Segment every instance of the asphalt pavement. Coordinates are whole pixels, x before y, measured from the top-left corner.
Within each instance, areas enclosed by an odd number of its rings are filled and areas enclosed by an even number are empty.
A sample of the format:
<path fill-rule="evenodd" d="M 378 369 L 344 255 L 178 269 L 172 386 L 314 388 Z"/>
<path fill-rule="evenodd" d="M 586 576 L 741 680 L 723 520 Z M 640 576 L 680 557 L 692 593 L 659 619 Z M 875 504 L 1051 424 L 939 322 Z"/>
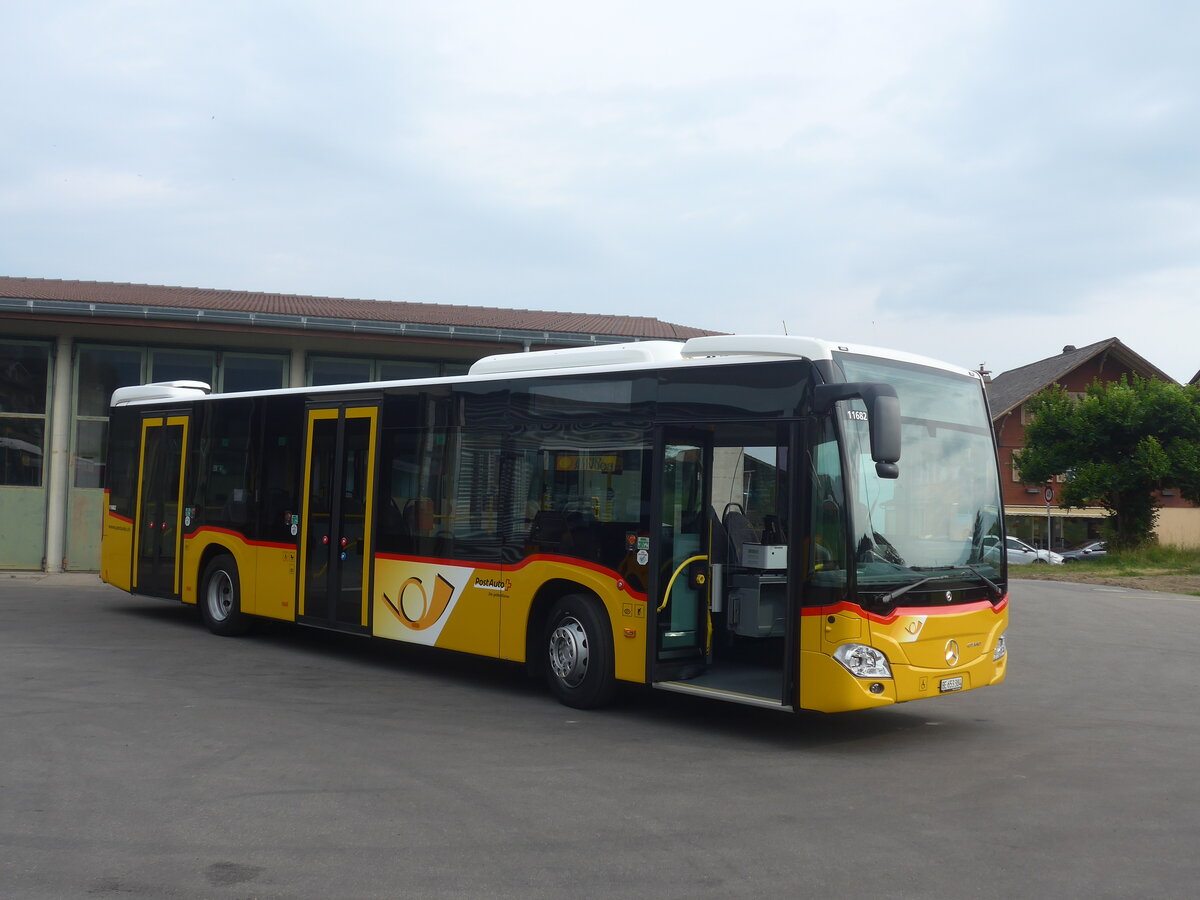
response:
<path fill-rule="evenodd" d="M 1013 582 L 1006 685 L 869 712 L 834 716 L 777 713 L 640 688 L 624 690 L 614 708 L 585 713 L 560 706 L 517 666 L 273 623 L 242 639 L 208 635 L 191 607 L 123 594 L 90 576 L 0 577 L 0 896 L 25 898 L 724 897 L 1192 897 L 1200 872 L 1200 598 L 1047 582 Z"/>

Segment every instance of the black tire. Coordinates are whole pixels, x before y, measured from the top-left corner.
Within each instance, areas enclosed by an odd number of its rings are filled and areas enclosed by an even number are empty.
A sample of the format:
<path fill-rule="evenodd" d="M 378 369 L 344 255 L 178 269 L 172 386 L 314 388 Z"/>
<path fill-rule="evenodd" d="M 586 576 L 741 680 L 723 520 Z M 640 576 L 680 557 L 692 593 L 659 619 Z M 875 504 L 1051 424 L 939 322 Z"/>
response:
<path fill-rule="evenodd" d="M 251 627 L 251 618 L 242 612 L 240 601 L 240 581 L 236 562 L 231 555 L 222 554 L 213 558 L 204 569 L 200 582 L 198 600 L 201 616 L 206 626 L 212 633 L 223 636 L 235 636 L 245 634 Z"/>
<path fill-rule="evenodd" d="M 600 707 L 610 702 L 615 692 L 614 659 L 611 630 L 607 616 L 598 600 L 583 594 L 569 594 L 557 600 L 552 607 L 546 625 L 542 647 L 545 655 L 547 681 L 551 691 L 561 702 L 570 707 L 584 709 Z"/>

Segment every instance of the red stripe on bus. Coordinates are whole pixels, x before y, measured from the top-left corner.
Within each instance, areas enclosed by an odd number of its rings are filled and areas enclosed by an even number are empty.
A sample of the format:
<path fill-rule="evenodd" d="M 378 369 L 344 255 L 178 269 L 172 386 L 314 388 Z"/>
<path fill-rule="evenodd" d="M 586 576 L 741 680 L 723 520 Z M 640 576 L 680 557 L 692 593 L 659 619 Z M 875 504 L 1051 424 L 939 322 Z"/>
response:
<path fill-rule="evenodd" d="M 515 566 L 506 567 L 506 571 L 516 571 L 522 569 L 531 562 L 546 561 L 583 568 L 617 580 L 619 588 L 632 598 L 641 602 L 647 602 L 647 594 L 633 590 L 628 584 L 627 580 L 617 572 L 609 568 L 575 558 L 545 554 L 535 554 L 525 558 Z"/>
<path fill-rule="evenodd" d="M 205 532 L 210 532 L 236 538 L 245 544 L 251 546 L 275 549 L 296 549 L 296 544 L 253 540 L 249 539 L 243 534 L 236 531 L 215 526 L 201 526 L 194 531 L 184 535 L 184 540 L 190 540 Z"/>
<path fill-rule="evenodd" d="M 375 558 L 397 561 L 439 565 L 449 565 L 479 569 L 498 569 L 508 572 L 516 572 L 532 562 L 551 562 L 588 570 L 617 581 L 618 588 L 635 600 L 647 603 L 647 595 L 631 588 L 625 578 L 612 569 L 577 558 L 544 554 L 536 554 L 525 558 L 515 565 L 505 564 L 494 564 L 482 562 L 449 558 L 423 557 L 404 554 L 376 553 Z"/>
<path fill-rule="evenodd" d="M 1006 608 L 1008 603 L 1007 593 L 995 606 L 989 601 L 983 600 L 961 605 L 945 607 L 898 607 L 886 616 L 868 612 L 852 602 L 845 601 L 831 606 L 801 609 L 801 615 L 806 616 L 824 616 L 846 611 L 853 612 L 879 624 L 891 624 L 901 617 L 908 617 L 938 615 L 953 615 L 989 610 L 998 614 Z"/>

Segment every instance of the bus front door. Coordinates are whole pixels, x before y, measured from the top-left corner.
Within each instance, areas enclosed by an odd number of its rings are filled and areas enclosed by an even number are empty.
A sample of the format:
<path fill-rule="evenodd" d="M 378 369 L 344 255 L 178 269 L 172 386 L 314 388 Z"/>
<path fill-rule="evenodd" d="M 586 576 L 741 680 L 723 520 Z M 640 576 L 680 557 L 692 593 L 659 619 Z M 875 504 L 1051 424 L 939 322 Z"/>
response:
<path fill-rule="evenodd" d="M 131 587 L 139 593 L 158 596 L 178 596 L 180 592 L 180 554 L 184 453 L 187 442 L 188 416 L 143 418 L 139 467 L 134 546 L 135 560 Z"/>
<path fill-rule="evenodd" d="M 368 630 L 372 523 L 378 407 L 343 406 L 336 408 L 313 408 L 308 411 L 304 498 L 301 520 L 301 555 L 298 616 L 302 622 L 356 632 Z"/>
<path fill-rule="evenodd" d="M 668 429 L 659 443 L 661 455 L 655 468 L 658 479 L 658 557 L 655 571 L 657 580 L 652 595 L 655 599 L 655 682 L 688 677 L 704 665 L 708 636 L 709 524 L 708 517 L 709 469 L 711 465 L 711 440 L 702 435 Z"/>
<path fill-rule="evenodd" d="M 656 582 L 651 588 L 656 639 L 652 681 L 659 688 L 770 708 L 791 707 L 794 694 L 791 660 L 796 657 L 795 643 L 790 637 L 797 618 L 788 584 L 787 554 L 793 478 L 789 467 L 791 438 L 787 425 L 739 422 L 702 428 L 667 428 L 660 434 L 655 501 L 659 523 Z"/>

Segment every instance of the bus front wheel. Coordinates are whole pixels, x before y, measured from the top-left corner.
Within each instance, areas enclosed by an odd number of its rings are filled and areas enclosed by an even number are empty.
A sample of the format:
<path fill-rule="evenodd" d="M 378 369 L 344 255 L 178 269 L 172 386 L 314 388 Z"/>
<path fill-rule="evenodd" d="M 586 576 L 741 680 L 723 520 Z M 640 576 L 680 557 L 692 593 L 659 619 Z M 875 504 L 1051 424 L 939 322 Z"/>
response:
<path fill-rule="evenodd" d="M 611 700 L 615 689 L 612 637 L 607 618 L 596 600 L 581 594 L 568 594 L 555 602 L 548 617 L 544 644 L 547 654 L 546 676 L 551 692 L 567 706 L 584 709 L 602 706 Z"/>
<path fill-rule="evenodd" d="M 249 617 L 242 612 L 240 601 L 240 582 L 236 562 L 229 554 L 222 554 L 212 559 L 205 568 L 201 580 L 199 603 L 202 618 L 206 626 L 212 633 L 223 636 L 245 635 L 251 625 Z"/>

